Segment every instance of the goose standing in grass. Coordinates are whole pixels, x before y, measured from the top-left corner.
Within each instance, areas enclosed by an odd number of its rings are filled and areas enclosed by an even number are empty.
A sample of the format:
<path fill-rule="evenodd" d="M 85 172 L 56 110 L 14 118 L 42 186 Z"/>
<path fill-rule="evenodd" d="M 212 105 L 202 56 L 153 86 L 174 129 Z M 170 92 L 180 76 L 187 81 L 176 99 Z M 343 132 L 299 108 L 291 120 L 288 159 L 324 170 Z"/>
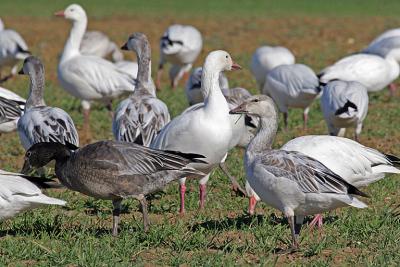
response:
<path fill-rule="evenodd" d="M 206 156 L 205 160 L 208 164 L 197 164 L 192 166 L 208 174 L 200 180 L 200 208 L 204 207 L 206 192 L 206 186 L 211 170 L 220 163 L 226 156 L 227 152 L 231 149 L 232 129 L 232 125 L 230 119 L 228 103 L 223 95 L 219 86 L 219 72 L 240 69 L 240 66 L 234 63 L 230 55 L 224 51 L 218 50 L 210 53 L 205 60 L 201 81 L 203 93 L 205 97 L 204 103 L 200 103 L 190 107 L 164 127 L 151 145 L 152 148 L 185 152 L 197 153 Z M 181 202 L 180 211 L 181 214 L 185 212 L 184 200 L 186 188 L 185 178 L 180 180 L 180 198 Z"/>
<path fill-rule="evenodd" d="M 200 155 L 168 151 L 155 150 L 133 143 L 110 141 L 99 141 L 79 149 L 71 144 L 64 145 L 59 143 L 37 143 L 26 152 L 25 161 L 22 172 L 27 173 L 33 168 L 41 168 L 53 160 L 56 160 L 55 172 L 61 183 L 70 189 L 98 199 L 113 200 L 113 224 L 112 235 L 117 236 L 118 230 L 119 218 L 122 200 L 130 197 L 138 199 L 141 203 L 144 223 L 144 231 L 148 230 L 149 224 L 146 195 L 161 190 L 169 183 L 182 177 L 199 178 L 205 174 L 187 166 L 190 164 L 204 161 L 197 159 L 204 157 Z"/>
<path fill-rule="evenodd" d="M 99 31 L 87 31 L 84 35 L 82 41 L 80 45 L 80 51 L 82 55 L 90 55 L 105 58 L 111 54 L 112 61 L 116 62 L 123 61 L 124 57 L 118 46 L 113 42 L 109 39 L 107 35 Z"/>
<path fill-rule="evenodd" d="M 18 67 L 17 64 L 19 61 L 23 60 L 31 54 L 28 50 L 28 47 L 26 43 L 19 33 L 11 29 L 4 29 L 4 25 L 0 18 L 0 82 L 3 82 L 17 74 Z M 10 74 L 4 77 L 1 77 L 1 69 L 8 66 L 12 68 Z"/>
<path fill-rule="evenodd" d="M 251 114 L 260 118 L 260 126 L 257 134 L 247 147 L 244 161 L 248 182 L 263 202 L 281 211 L 288 220 L 292 235 L 292 243 L 291 250 L 297 250 L 299 246 L 298 237 L 305 216 L 316 214 L 342 207 L 351 206 L 358 208 L 364 208 L 368 206 L 354 196 L 368 196 L 329 169 L 319 161 L 300 152 L 275 149 L 271 148 L 278 124 L 278 114 L 272 99 L 266 96 L 255 96 L 230 112 L 236 114 Z"/>
<path fill-rule="evenodd" d="M 14 131 L 17 127 L 18 120 L 22 116 L 25 106 L 26 100 L 18 95 L 4 88 L 0 87 L 0 134 Z"/>
<path fill-rule="evenodd" d="M 136 88 L 130 97 L 120 103 L 116 110 L 113 122 L 113 130 L 114 136 L 117 141 L 134 142 L 148 147 L 157 134 L 170 120 L 170 116 L 167 105 L 156 97 L 155 87 L 151 75 L 151 49 L 147 37 L 141 33 L 134 33 L 129 38 L 127 42 L 122 48 L 124 50 L 134 50 L 137 56 L 139 65 Z"/>
<path fill-rule="evenodd" d="M 368 54 L 356 54 L 345 57 L 332 65 L 322 70 L 320 74 L 318 74 L 319 79 L 322 84 L 326 84 L 332 80 L 355 81 L 359 82 L 365 86 L 369 92 L 373 92 L 380 91 L 394 81 L 399 76 L 400 70 L 398 62 L 400 62 L 400 48 L 391 50 L 383 57 L 378 55 Z"/>
<path fill-rule="evenodd" d="M 189 78 L 186 84 L 185 89 L 186 96 L 189 104 L 191 106 L 198 103 L 204 102 L 204 97 L 201 90 L 201 85 L 202 67 L 197 67 L 199 68 L 194 69 Z M 222 90 L 227 89 L 229 89 L 229 82 L 226 76 L 221 71 L 219 78 L 219 85 Z"/>
<path fill-rule="evenodd" d="M 29 149 L 33 144 L 41 142 L 55 142 L 66 143 L 66 142 L 79 146 L 79 140 L 77 131 L 71 118 L 65 111 L 59 108 L 46 106 L 43 96 L 45 83 L 44 70 L 44 66 L 38 58 L 31 56 L 24 60 L 23 68 L 21 69 L 20 74 L 29 75 L 30 81 L 29 97 L 26 102 L 24 115 L 22 115 L 17 124 L 20 140 L 25 150 Z"/>
<path fill-rule="evenodd" d="M 325 166 L 336 174 L 344 178 L 348 183 L 358 187 L 363 187 L 384 178 L 386 173 L 400 174 L 400 170 L 394 166 L 400 163 L 400 159 L 393 156 L 383 154 L 376 150 L 362 145 L 352 140 L 345 138 L 333 136 L 319 135 L 310 135 L 296 138 L 286 143 L 281 149 L 287 151 L 296 151 L 304 154 L 319 161 Z M 271 134 L 265 138 L 265 142 L 272 144 L 278 127 L 275 117 L 277 117 L 275 105 L 271 98 L 261 95 L 250 98 L 240 107 L 244 110 L 247 110 L 247 105 L 252 106 L 252 111 L 263 117 L 263 122 L 269 127 Z M 246 182 L 246 190 L 249 197 L 249 213 L 254 214 L 255 205 L 260 199 L 253 190 L 248 182 Z M 318 224 L 322 226 L 322 216 L 317 215 L 310 225 Z"/>
<path fill-rule="evenodd" d="M 158 70 L 156 83 L 157 89 L 161 89 L 161 78 L 164 65 L 168 62 L 172 64 L 169 74 L 172 88 L 175 88 L 178 84 L 181 78 L 190 71 L 194 62 L 197 58 L 201 51 L 203 43 L 201 34 L 194 26 L 175 24 L 168 27 L 164 33 L 160 41 L 160 61 Z"/>
<path fill-rule="evenodd" d="M 284 47 L 280 46 L 262 46 L 257 48 L 252 57 L 251 62 L 250 69 L 256 80 L 258 85 L 259 85 L 260 91 L 264 88 L 264 85 L 267 73 L 276 67 L 282 65 L 291 65 L 295 63 L 295 57 L 291 51 Z"/>
<path fill-rule="evenodd" d="M 368 96 L 367 89 L 361 84 L 357 82 L 333 81 L 324 86 L 322 97 L 320 98 L 321 104 L 321 108 L 323 112 L 325 120 L 328 126 L 329 134 L 333 135 L 344 136 L 346 128 L 355 127 L 355 139 L 357 142 L 362 129 L 363 123 L 368 111 Z"/>
<path fill-rule="evenodd" d="M 41 192 L 40 188 L 45 188 L 50 187 L 40 179 L 34 179 L 34 177 L 25 176 L 20 174 L 0 170 L 0 221 L 2 221 L 11 218 L 24 211 L 36 208 L 45 205 L 56 205 L 65 206 L 66 202 L 62 200 L 46 196 Z"/>
<path fill-rule="evenodd" d="M 82 104 L 84 117 L 84 123 L 85 131 L 88 132 L 89 128 L 89 118 L 91 101 L 100 101 L 105 103 L 110 112 L 112 112 L 111 100 L 125 93 L 130 93 L 134 91 L 136 75 L 127 73 L 121 70 L 114 64 L 100 57 L 92 56 L 82 55 L 79 50 L 83 36 L 86 30 L 87 22 L 87 17 L 83 8 L 76 4 L 72 4 L 63 11 L 55 13 L 56 16 L 61 16 L 72 21 L 72 28 L 68 39 L 65 45 L 58 67 L 58 78 L 63 88 L 69 93 L 82 100 Z"/>
<path fill-rule="evenodd" d="M 309 107 L 318 95 L 320 91 L 318 79 L 313 70 L 307 66 L 302 64 L 294 64 L 290 65 L 281 65 L 273 69 L 267 73 L 262 93 L 271 96 L 277 104 L 279 109 L 283 114 L 285 128 L 287 129 L 288 123 L 288 108 L 291 107 L 304 109 L 303 114 L 303 127 L 306 128 L 308 119 Z"/>

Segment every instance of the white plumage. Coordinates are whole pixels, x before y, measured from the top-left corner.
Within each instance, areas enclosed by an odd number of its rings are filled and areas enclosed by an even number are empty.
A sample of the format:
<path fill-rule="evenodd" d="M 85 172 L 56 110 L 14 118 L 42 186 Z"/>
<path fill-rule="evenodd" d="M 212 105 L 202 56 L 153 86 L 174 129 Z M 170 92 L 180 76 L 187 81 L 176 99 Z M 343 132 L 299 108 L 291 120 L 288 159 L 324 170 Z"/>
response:
<path fill-rule="evenodd" d="M 99 31 L 87 31 L 84 35 L 82 41 L 80 45 L 80 50 L 81 54 L 86 55 L 90 55 L 105 58 L 111 54 L 112 61 L 116 62 L 123 61 L 124 57 L 118 46 L 113 42 L 109 39 L 107 35 Z"/>
<path fill-rule="evenodd" d="M 265 83 L 261 93 L 271 96 L 273 98 L 279 109 L 284 115 L 284 119 L 285 127 L 287 127 L 287 119 L 289 107 L 304 109 L 303 116 L 305 128 L 307 125 L 309 107 L 320 92 L 318 79 L 313 70 L 304 64 L 293 64 L 291 65 L 282 65 L 278 66 L 267 73 Z"/>
<path fill-rule="evenodd" d="M 189 72 L 194 62 L 197 58 L 201 51 L 203 43 L 201 34 L 194 26 L 175 24 L 168 27 L 164 33 L 160 41 L 160 59 L 159 68 L 157 76 L 157 86 L 159 89 L 162 71 L 164 64 L 168 62 L 172 64 L 169 74 L 172 87 L 176 87 L 179 81 L 183 76 L 184 74 Z"/>
<path fill-rule="evenodd" d="M 295 63 L 295 56 L 287 48 L 280 46 L 264 46 L 257 48 L 252 57 L 251 62 L 250 69 L 256 80 L 259 87 L 261 91 L 264 86 L 265 80 L 267 73 L 277 66 L 284 65 L 290 65 Z"/>
<path fill-rule="evenodd" d="M 352 127 L 356 128 L 356 136 L 355 134 L 356 141 L 361 132 L 364 120 L 368 111 L 368 96 L 367 89 L 361 84 L 357 82 L 333 81 L 324 86 L 322 97 L 320 100 L 323 113 L 330 134 L 335 135 L 344 136 L 346 128 Z"/>
<path fill-rule="evenodd" d="M 3 24 L 1 21 L 0 34 L 0 71 L 4 67 L 12 67 L 11 76 L 8 76 L 2 80 L 4 80 L 8 78 L 17 73 L 17 63 L 21 60 L 23 60 L 30 55 L 29 54 L 28 47 L 26 43 L 19 33 L 11 29 L 5 29 Z"/>
<path fill-rule="evenodd" d="M 0 170 L 0 221 L 2 221 L 11 218 L 24 211 L 36 208 L 43 205 L 58 205 L 63 206 L 67 203 L 62 200 L 46 196 L 41 191 L 35 184 L 20 176 L 20 174 L 8 172 Z"/>

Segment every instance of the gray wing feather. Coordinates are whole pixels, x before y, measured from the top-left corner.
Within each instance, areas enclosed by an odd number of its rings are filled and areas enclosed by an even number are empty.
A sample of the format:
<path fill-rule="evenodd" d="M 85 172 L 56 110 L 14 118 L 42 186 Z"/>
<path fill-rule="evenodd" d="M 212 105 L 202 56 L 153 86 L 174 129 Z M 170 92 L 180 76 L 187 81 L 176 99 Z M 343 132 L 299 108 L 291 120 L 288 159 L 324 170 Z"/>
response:
<path fill-rule="evenodd" d="M 21 108 L 21 104 L 25 104 L 23 103 L 12 100 L 6 98 L 0 97 L 0 123 L 3 123 L 17 119 L 21 116 L 23 112 L 23 108 Z"/>

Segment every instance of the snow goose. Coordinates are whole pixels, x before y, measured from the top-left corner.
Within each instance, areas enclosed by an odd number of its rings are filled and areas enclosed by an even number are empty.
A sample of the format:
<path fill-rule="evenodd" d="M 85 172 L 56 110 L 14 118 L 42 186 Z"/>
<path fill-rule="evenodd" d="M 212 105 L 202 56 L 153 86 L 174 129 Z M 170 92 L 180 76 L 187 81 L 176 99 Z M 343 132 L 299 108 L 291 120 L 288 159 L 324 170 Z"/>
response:
<path fill-rule="evenodd" d="M 250 69 L 256 80 L 259 87 L 261 91 L 264 86 L 266 74 L 273 69 L 278 66 L 283 65 L 290 65 L 295 63 L 295 57 L 291 51 L 284 47 L 280 46 L 264 46 L 257 48 L 252 57 L 251 62 Z"/>
<path fill-rule="evenodd" d="M 400 173 L 400 170 L 393 165 L 400 161 L 396 157 L 383 154 L 376 150 L 362 145 L 352 140 L 345 138 L 333 136 L 319 135 L 310 135 L 296 138 L 286 143 L 281 149 L 288 151 L 295 151 L 300 152 L 319 161 L 332 171 L 345 179 L 349 183 L 358 187 L 363 187 L 384 178 L 386 173 Z M 275 104 L 270 99 L 263 96 L 254 96 L 246 101 L 243 105 L 252 105 L 263 105 L 265 109 L 268 105 L 274 108 Z M 249 203 L 249 213 L 253 215 L 256 202 L 260 200 L 247 182 L 246 187 L 247 194 L 250 198 Z M 271 130 L 276 133 L 278 125 L 274 123 L 273 117 L 265 118 L 264 123 L 268 118 Z M 272 143 L 275 135 L 271 135 L 269 140 L 264 140 Z"/>
<path fill-rule="evenodd" d="M 199 68 L 194 69 L 189 78 L 186 84 L 185 89 L 186 96 L 190 106 L 204 101 L 204 97 L 201 90 L 201 85 L 202 67 L 197 67 Z M 229 89 L 229 83 L 227 77 L 221 71 L 219 78 L 219 85 L 221 89 Z"/>
<path fill-rule="evenodd" d="M 281 211 L 288 220 L 292 235 L 292 243 L 291 250 L 297 250 L 299 246 L 298 237 L 305 216 L 320 213 L 342 207 L 351 206 L 359 208 L 364 208 L 368 206 L 354 196 L 368 196 L 329 169 L 319 161 L 300 152 L 280 150 L 271 148 L 278 124 L 278 115 L 272 99 L 266 96 L 255 96 L 230 112 L 236 114 L 251 114 L 260 118 L 260 126 L 257 134 L 247 147 L 244 161 L 248 182 L 263 202 Z"/>
<path fill-rule="evenodd" d="M 137 56 L 139 65 L 136 88 L 130 97 L 120 103 L 116 110 L 113 122 L 113 131 L 115 139 L 119 141 L 134 142 L 148 147 L 156 135 L 170 120 L 170 115 L 167 106 L 155 96 L 155 87 L 151 77 L 151 49 L 147 37 L 141 33 L 134 33 L 129 38 L 127 42 L 122 48 L 124 50 L 134 50 Z"/>
<path fill-rule="evenodd" d="M 277 104 L 279 109 L 283 113 L 285 129 L 287 128 L 288 122 L 288 108 L 291 107 L 304 109 L 303 114 L 303 125 L 306 129 L 308 119 L 309 107 L 318 95 L 320 91 L 318 79 L 313 70 L 307 66 L 302 64 L 294 64 L 290 65 L 282 65 L 278 66 L 267 73 L 262 93 L 271 96 Z"/>
<path fill-rule="evenodd" d="M 18 70 L 16 69 L 18 68 L 17 63 L 21 60 L 23 60 L 31 54 L 28 50 L 28 47 L 26 43 L 19 33 L 11 29 L 4 29 L 4 25 L 1 21 L 0 34 L 0 70 L 4 67 L 10 66 L 12 69 L 11 74 L 6 76 L 2 78 L 0 82 L 2 82 L 10 78 L 16 74 Z"/>
<path fill-rule="evenodd" d="M 161 149 L 197 153 L 205 156 L 208 164 L 195 164 L 195 168 L 208 174 L 200 180 L 200 208 L 204 208 L 206 186 L 211 170 L 222 161 L 231 147 L 232 131 L 232 126 L 229 113 L 229 108 L 219 86 L 219 73 L 222 71 L 238 69 L 240 66 L 233 62 L 230 55 L 224 51 L 218 50 L 210 53 L 205 60 L 201 81 L 203 93 L 206 97 L 204 103 L 200 103 L 189 108 L 164 127 L 151 145 L 151 147 Z M 185 179 L 180 179 L 180 198 L 181 202 L 180 211 L 181 214 L 185 212 L 184 199 L 184 195 L 186 190 Z"/>
<path fill-rule="evenodd" d="M 146 195 L 161 190 L 169 183 L 184 176 L 194 178 L 199 178 L 205 174 L 187 166 L 191 163 L 204 161 L 196 159 L 204 156 L 193 154 L 187 154 L 178 152 L 155 150 L 132 143 L 112 141 L 100 141 L 78 149 L 70 144 L 65 145 L 58 143 L 38 143 L 31 147 L 25 154 L 25 161 L 22 172 L 26 173 L 35 168 L 43 167 L 52 160 L 56 160 L 55 172 L 61 183 L 70 189 L 98 199 L 113 200 L 113 226 L 112 235 L 117 236 L 121 203 L 123 199 L 131 197 L 138 199 L 141 203 L 144 223 L 144 231 L 148 230 L 149 223 L 147 209 Z"/>
<path fill-rule="evenodd" d="M 157 76 L 156 84 L 158 89 L 161 89 L 161 77 L 164 66 L 165 63 L 170 62 L 172 66 L 169 72 L 172 87 L 175 88 L 183 75 L 189 72 L 194 62 L 197 58 L 201 51 L 203 42 L 201 34 L 194 26 L 175 24 L 168 27 L 164 33 L 160 41 L 160 61 Z"/>
<path fill-rule="evenodd" d="M 31 56 L 25 59 L 23 67 L 20 72 L 20 74 L 29 75 L 30 81 L 30 87 L 29 96 L 25 106 L 25 111 L 19 120 L 17 126 L 21 143 L 26 150 L 34 144 L 40 142 L 48 142 L 50 141 L 63 143 L 68 142 L 77 146 L 79 145 L 78 133 L 70 116 L 63 110 L 59 108 L 46 106 L 43 98 L 45 82 L 44 73 L 44 66 L 38 58 Z"/>
<path fill-rule="evenodd" d="M 111 54 L 111 57 L 114 62 L 118 62 L 123 60 L 124 58 L 122 53 L 117 45 L 109 39 L 107 35 L 99 31 L 87 31 L 84 35 L 82 41 L 80 45 L 80 51 L 82 55 L 90 55 L 105 58 Z"/>
<path fill-rule="evenodd" d="M 23 113 L 26 100 L 14 93 L 4 88 L 0 87 L 0 133 L 5 133 L 10 132 L 16 130 L 18 121 L 20 117 Z"/>
<path fill-rule="evenodd" d="M 325 120 L 328 126 L 329 134 L 334 135 L 344 136 L 346 128 L 354 127 L 356 128 L 355 135 L 355 140 L 357 141 L 362 129 L 363 123 L 368 111 L 368 96 L 367 89 L 361 84 L 357 82 L 333 81 L 324 86 L 322 97 L 320 98 L 321 104 L 321 108 L 323 112 Z"/>
<path fill-rule="evenodd" d="M 111 101 L 122 94 L 133 92 L 135 87 L 134 82 L 136 75 L 127 73 L 121 70 L 114 64 L 102 58 L 94 56 L 86 56 L 81 54 L 79 49 L 87 24 L 87 17 L 83 8 L 76 4 L 72 4 L 63 11 L 55 13 L 56 16 L 61 16 L 72 21 L 72 28 L 68 39 L 65 45 L 58 67 L 58 78 L 63 88 L 69 93 L 78 98 L 82 99 L 85 131 L 89 130 L 89 122 L 90 102 L 95 100 L 105 102 L 111 113 Z"/>
<path fill-rule="evenodd" d="M 43 205 L 58 205 L 63 206 L 67 203 L 62 200 L 50 197 L 43 194 L 38 186 L 46 188 L 48 185 L 39 179 L 34 179 L 31 177 L 9 172 L 0 169 L 0 181 L 1 185 L 0 190 L 0 221 L 2 221 L 11 218 L 24 211 L 36 208 Z"/>
<path fill-rule="evenodd" d="M 373 92 L 380 91 L 394 81 L 399 76 L 400 70 L 398 62 L 400 62 L 400 48 L 396 49 L 391 49 L 384 58 L 378 55 L 368 54 L 356 54 L 345 57 L 332 65 L 323 69 L 319 75 L 319 79 L 322 84 L 326 84 L 330 81 L 334 80 L 353 81 L 359 82 L 365 86 L 369 92 Z"/>

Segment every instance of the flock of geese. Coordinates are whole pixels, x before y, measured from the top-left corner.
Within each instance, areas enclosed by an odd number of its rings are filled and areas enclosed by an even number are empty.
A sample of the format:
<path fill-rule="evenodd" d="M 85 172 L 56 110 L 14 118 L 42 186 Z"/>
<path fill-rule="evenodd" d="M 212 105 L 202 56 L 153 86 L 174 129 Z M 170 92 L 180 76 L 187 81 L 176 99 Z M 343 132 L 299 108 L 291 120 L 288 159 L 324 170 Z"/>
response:
<path fill-rule="evenodd" d="M 381 90 L 387 86 L 394 92 L 393 82 L 399 75 L 400 47 L 400 29 L 386 32 L 373 41 L 364 51 L 345 57 L 316 75 L 310 67 L 295 62 L 295 56 L 285 47 L 264 46 L 257 49 L 252 57 L 251 68 L 262 94 L 253 96 L 245 88 L 229 88 L 229 82 L 223 72 L 241 69 L 228 52 L 220 50 L 210 52 L 206 58 L 202 68 L 196 68 L 188 78 L 185 90 L 190 107 L 171 120 L 167 105 L 156 96 L 157 89 L 161 89 L 161 74 L 166 63 L 171 63 L 170 74 L 171 87 L 176 87 L 181 79 L 189 73 L 202 48 L 202 35 L 193 26 L 171 25 L 160 39 L 161 58 L 159 62 L 156 83 L 151 76 L 151 51 L 148 39 L 143 33 L 133 33 L 121 49 L 135 51 L 137 62 L 125 61 L 117 45 L 101 32 L 86 32 L 87 17 L 83 8 L 75 3 L 54 14 L 71 21 L 72 27 L 58 65 L 58 76 L 61 86 L 69 93 L 82 101 L 84 124 L 89 131 L 91 101 L 102 101 L 113 115 L 112 130 L 116 141 L 101 141 L 80 147 L 78 133 L 70 116 L 62 109 L 46 105 L 43 98 L 45 86 L 45 71 L 41 60 L 31 55 L 21 36 L 13 30 L 0 29 L 0 67 L 8 66 L 12 68 L 11 74 L 1 78 L 5 80 L 16 73 L 16 64 L 21 60 L 25 60 L 19 73 L 30 77 L 29 96 L 27 100 L 4 88 L 0 88 L 0 133 L 17 131 L 22 145 L 26 151 L 24 165 L 20 174 L 0 170 L 0 220 L 11 218 L 21 212 L 44 204 L 65 205 L 65 201 L 48 197 L 38 189 L 56 186 L 50 181 L 28 175 L 35 169 L 39 170 L 54 159 L 56 175 L 63 186 L 95 198 L 111 200 L 113 204 L 113 235 L 117 235 L 121 202 L 124 198 L 136 198 L 141 202 L 145 232 L 149 226 L 146 195 L 163 189 L 169 183 L 179 179 L 180 197 L 180 214 L 185 212 L 186 178 L 199 178 L 200 208 L 205 206 L 207 182 L 213 169 L 218 165 L 230 177 L 234 189 L 249 196 L 249 213 L 253 215 L 256 203 L 260 200 L 281 211 L 288 220 L 292 235 L 291 252 L 299 248 L 298 237 L 305 216 L 317 215 L 311 224 L 323 225 L 321 213 L 345 206 L 360 208 L 368 207 L 359 197 L 369 197 L 359 189 L 383 178 L 388 173 L 400 173 L 400 159 L 357 143 L 368 108 L 368 92 Z M 319 96 L 329 135 L 313 135 L 297 137 L 278 149 L 272 149 L 278 126 L 279 112 L 283 113 L 286 128 L 289 108 L 302 108 L 306 128 L 310 104 Z M 244 191 L 224 164 L 228 152 L 235 147 L 246 148 L 244 163 L 247 180 Z M 346 129 L 355 127 L 355 141 L 342 137 Z M 124 95 L 128 95 L 113 112 L 110 101 Z M 106 60 L 105 56 L 110 56 L 114 62 Z"/>

